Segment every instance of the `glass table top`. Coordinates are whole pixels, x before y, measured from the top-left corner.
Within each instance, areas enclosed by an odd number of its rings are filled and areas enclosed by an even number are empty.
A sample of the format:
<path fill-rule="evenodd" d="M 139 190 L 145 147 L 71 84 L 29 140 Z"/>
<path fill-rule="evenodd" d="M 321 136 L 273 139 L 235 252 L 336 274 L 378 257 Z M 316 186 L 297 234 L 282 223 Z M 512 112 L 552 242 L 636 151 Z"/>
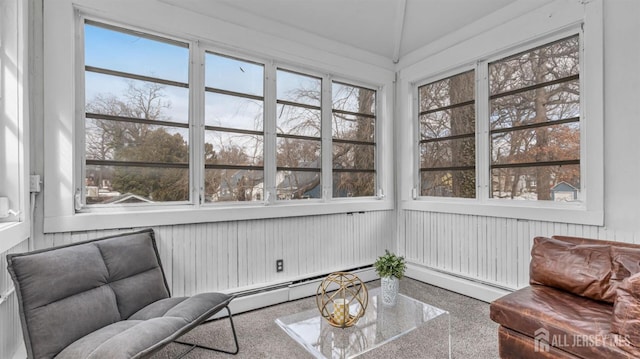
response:
<path fill-rule="evenodd" d="M 313 309 L 278 318 L 276 322 L 279 326 L 316 358 L 351 358 L 379 347 L 416 329 L 433 325 L 432 331 L 426 335 L 432 343 L 437 342 L 441 344 L 430 348 L 437 347 L 438 353 L 428 356 L 446 358 L 450 357 L 450 321 L 448 312 L 402 294 L 398 294 L 397 301 L 394 306 L 383 305 L 380 295 L 380 287 L 369 290 L 369 299 L 365 313 L 354 326 L 342 329 L 331 326 L 320 314 L 317 309 Z M 357 313 L 358 308 L 351 306 L 350 312 Z"/>

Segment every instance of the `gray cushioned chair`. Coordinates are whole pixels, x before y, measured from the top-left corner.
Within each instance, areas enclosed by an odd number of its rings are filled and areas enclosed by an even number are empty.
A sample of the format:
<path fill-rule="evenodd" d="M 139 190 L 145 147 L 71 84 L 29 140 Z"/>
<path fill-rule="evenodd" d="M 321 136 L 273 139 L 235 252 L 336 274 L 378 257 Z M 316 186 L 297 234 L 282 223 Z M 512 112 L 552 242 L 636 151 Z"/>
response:
<path fill-rule="evenodd" d="M 173 341 L 191 346 L 183 355 L 196 347 L 236 354 L 239 348 L 230 310 L 227 306 L 234 297 L 221 293 L 203 293 L 188 297 L 171 297 L 157 250 L 153 230 L 147 230 L 112 236 L 84 242 L 26 253 L 8 255 L 8 269 L 15 284 L 24 339 L 29 358 L 146 358 Z M 175 340 L 224 308 L 227 309 L 235 343 L 235 351 L 226 351 L 189 343 L 180 342 Z"/>

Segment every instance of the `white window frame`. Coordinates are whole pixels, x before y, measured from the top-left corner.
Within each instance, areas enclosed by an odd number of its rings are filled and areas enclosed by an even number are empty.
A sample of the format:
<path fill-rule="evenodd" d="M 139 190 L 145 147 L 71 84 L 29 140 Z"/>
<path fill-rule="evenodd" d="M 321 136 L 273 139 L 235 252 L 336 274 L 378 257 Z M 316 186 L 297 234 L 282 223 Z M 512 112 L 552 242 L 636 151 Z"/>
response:
<path fill-rule="evenodd" d="M 192 118 L 199 118 L 189 125 L 198 129 L 191 131 L 192 151 L 192 201 L 186 204 L 169 204 L 158 206 L 125 206 L 109 208 L 85 207 L 76 213 L 73 199 L 77 185 L 85 178 L 78 160 L 84 149 L 77 143 L 85 132 L 78 122 L 84 115 L 84 89 L 82 58 L 84 41 L 81 36 L 85 18 L 127 29 L 137 30 L 189 43 L 192 50 L 191 59 L 194 63 L 190 72 L 190 87 L 204 88 L 204 55 L 205 51 L 265 64 L 265 154 L 272 148 L 275 155 L 275 134 L 268 133 L 269 111 L 275 113 L 275 90 L 275 84 L 271 68 L 281 67 L 313 75 L 320 75 L 326 83 L 331 84 L 332 74 L 345 77 L 344 82 L 359 85 L 376 90 L 377 106 L 383 101 L 392 101 L 393 78 L 381 71 L 372 77 L 379 82 L 362 81 L 367 77 L 367 71 L 354 71 L 354 77 L 341 75 L 340 68 L 311 60 L 300 62 L 283 58 L 276 50 L 272 55 L 242 49 L 237 44 L 229 45 L 194 35 L 197 31 L 181 30 L 178 26 L 160 31 L 148 30 L 160 28 L 160 24 L 137 24 L 133 26 L 126 19 L 117 21 L 103 11 L 95 11 L 70 2 L 65 6 L 45 6 L 46 18 L 52 20 L 45 24 L 45 36 L 62 36 L 64 39 L 53 44 L 45 39 L 45 51 L 53 61 L 45 62 L 45 84 L 65 82 L 63 74 L 73 73 L 74 82 L 68 82 L 56 91 L 45 92 L 45 111 L 53 120 L 45 123 L 47 133 L 65 133 L 61 141 L 45 139 L 45 148 L 54 149 L 45 151 L 45 179 L 56 188 L 45 193 L 44 233 L 70 231 L 195 223 L 327 214 L 361 211 L 389 210 L 394 208 L 392 196 L 363 197 L 332 200 L 326 196 L 318 201 L 275 201 L 275 187 L 263 201 L 201 204 L 198 199 L 204 184 L 200 155 L 204 140 L 204 133 L 199 127 L 203 124 L 204 90 L 190 97 Z M 390 186 L 392 182 L 382 176 L 392 176 L 390 156 L 386 156 L 384 164 L 377 164 L 378 186 L 380 193 L 390 193 L 390 188 L 381 188 L 381 183 Z M 392 126 L 388 121 L 390 105 L 385 114 L 377 113 L 378 122 L 385 125 L 387 134 Z M 275 173 L 275 158 L 269 163 L 269 156 L 265 156 L 265 177 Z M 352 73 L 353 62 L 336 58 L 337 63 L 347 63 L 346 73 Z M 68 50 L 75 54 L 71 65 L 62 54 Z M 378 153 L 383 153 L 381 140 L 376 143 Z M 73 153 L 72 160 L 62 154 L 67 151 Z M 72 18 L 74 25 L 64 24 Z M 74 175 L 67 178 L 70 168 Z M 100 6 L 112 7 L 108 3 Z M 377 135 L 383 129 L 377 128 Z M 271 136 L 274 143 L 269 145 Z M 73 126 L 69 126 L 72 117 Z"/>
<path fill-rule="evenodd" d="M 409 130 L 413 134 L 412 163 L 414 168 L 404 168 L 402 174 L 410 174 L 410 180 L 400 182 L 401 200 L 400 209 L 464 214 L 556 222 L 598 225 L 604 224 L 603 147 L 603 45 L 602 2 L 595 1 L 585 4 L 552 4 L 513 22 L 498 27 L 489 32 L 461 43 L 400 73 L 406 78 L 401 84 L 400 90 L 413 95 L 407 103 L 410 107 L 406 113 L 410 119 Z M 489 198 L 490 179 L 489 175 L 490 153 L 488 109 L 488 63 L 576 34 L 580 36 L 580 142 L 580 158 L 582 197 L 580 203 L 561 203 L 550 201 L 517 201 L 506 199 Z M 476 87 L 476 164 L 477 186 L 476 199 L 419 197 L 419 156 L 416 141 L 418 137 L 417 96 L 418 86 L 476 67 Z M 541 17 L 553 18 L 547 14 L 559 11 L 557 7 L 564 11 L 571 7 L 572 12 L 558 19 L 549 20 L 550 24 L 537 20 Z M 449 66 L 443 59 L 451 53 L 463 54 L 461 65 Z M 419 72 L 428 68 L 434 75 L 425 76 Z M 477 44 L 492 42 L 493 49 L 484 47 Z M 407 153 L 408 147 L 404 146 L 399 153 Z"/>
<path fill-rule="evenodd" d="M 3 21 L 0 25 L 0 30 L 3 34 L 14 37 L 15 47 L 7 47 L 8 50 L 15 50 L 15 53 L 9 53 L 7 57 L 14 60 L 14 64 L 1 64 L 0 71 L 4 73 L 4 89 L 14 93 L 8 93 L 0 97 L 0 107 L 3 111 L 0 115 L 0 125 L 5 127 L 5 136 L 1 141 L 3 149 L 0 153 L 0 174 L 4 188 L 0 189 L 0 196 L 9 198 L 9 209 L 18 214 L 9 214 L 9 217 L 0 219 L 0 253 L 5 252 L 29 237 L 31 221 L 30 214 L 29 185 L 29 110 L 28 81 L 29 45 L 28 36 L 30 32 L 28 25 L 29 6 L 27 1 L 9 0 L 5 10 L 9 9 L 3 16 L 14 16 L 15 22 Z M 13 152 L 17 148 L 18 153 Z"/>
<path fill-rule="evenodd" d="M 331 93 L 327 91 L 327 82 L 330 82 L 329 76 L 321 72 L 295 65 L 282 61 L 272 62 L 269 73 L 272 73 L 274 77 L 274 86 L 272 95 L 269 99 L 272 103 L 272 110 L 267 115 L 268 132 L 274 134 L 270 141 L 273 141 L 273 161 L 269 161 L 272 166 L 272 174 L 269 178 L 270 188 L 268 192 L 268 204 L 273 205 L 301 202 L 308 203 L 324 203 L 329 201 L 331 193 L 327 188 L 332 183 L 325 183 L 325 172 L 331 168 L 325 168 L 325 160 L 327 155 L 325 146 L 326 138 L 326 133 L 325 129 L 327 125 L 326 110 L 326 104 L 331 102 L 327 100 L 327 96 L 331 97 Z M 320 158 L 321 198 L 285 200 L 278 200 L 276 184 L 277 174 L 277 113 L 277 72 L 282 71 L 320 79 L 321 81 L 321 101 L 320 105 L 321 117 Z"/>
<path fill-rule="evenodd" d="M 413 113 L 414 129 L 414 137 L 413 142 L 417 144 L 416 153 L 414 163 L 415 168 L 413 181 L 416 189 L 415 198 L 419 198 L 426 199 L 430 198 L 435 199 L 442 199 L 446 201 L 461 202 L 467 202 L 479 199 L 481 195 L 479 189 L 479 176 L 480 169 L 478 164 L 481 156 L 478 149 L 480 113 L 480 99 L 478 99 L 478 63 L 472 65 L 468 65 L 452 69 L 437 75 L 415 83 L 412 89 L 412 102 L 414 105 Z M 420 192 L 421 184 L 421 172 L 420 141 L 421 139 L 419 121 L 420 106 L 419 95 L 419 88 L 425 85 L 443 80 L 472 70 L 474 71 L 475 81 L 474 91 L 475 129 L 475 157 L 476 191 L 476 198 L 448 197 L 421 196 Z"/>
<path fill-rule="evenodd" d="M 85 20 L 114 27 L 114 29 L 102 28 L 111 31 L 117 32 L 116 28 L 143 33 L 159 39 L 164 39 L 181 43 L 188 45 L 190 59 L 196 55 L 195 42 L 151 31 L 143 30 L 138 28 L 108 21 L 78 13 L 78 48 L 76 58 L 81 65 L 76 73 L 77 79 L 77 90 L 75 94 L 77 107 L 75 121 L 75 126 L 82 135 L 75 136 L 76 156 L 76 163 L 78 167 L 76 181 L 78 185 L 75 189 L 74 201 L 75 211 L 79 213 L 87 213 L 105 211 L 134 211 L 139 208 L 160 207 L 179 207 L 184 204 L 191 204 L 199 198 L 196 188 L 198 170 L 195 170 L 197 164 L 193 162 L 200 158 L 194 154 L 199 149 L 196 134 L 195 125 L 190 120 L 188 124 L 189 134 L 189 186 L 190 192 L 189 199 L 183 201 L 169 202 L 159 202 L 152 205 L 135 203 L 119 205 L 94 204 L 86 205 L 86 188 L 84 182 L 86 175 L 86 135 L 85 128 L 86 124 L 85 93 L 85 81 L 84 36 Z M 189 93 L 198 88 L 194 83 L 198 75 L 193 73 L 197 66 L 190 66 L 188 78 Z M 195 108 L 191 105 L 193 101 L 190 94 L 189 103 L 189 119 L 198 117 L 192 113 Z"/>
<path fill-rule="evenodd" d="M 379 146 L 384 137 L 381 131 L 382 126 L 379 120 L 383 110 L 381 99 L 377 97 L 381 95 L 383 89 L 379 86 L 374 86 L 361 82 L 329 75 L 327 87 L 331 90 L 334 82 L 349 86 L 358 87 L 374 91 L 376 94 L 374 130 L 374 139 L 375 143 L 374 156 L 375 181 L 374 186 L 374 196 L 348 197 L 333 197 L 333 178 L 332 174 L 333 162 L 333 136 L 333 121 L 332 117 L 333 113 L 332 102 L 332 98 L 328 101 L 327 110 L 327 135 L 323 134 L 323 138 L 327 137 L 329 142 L 330 150 L 328 162 L 328 175 L 329 193 L 333 201 L 352 201 L 360 198 L 369 199 L 382 199 L 386 196 L 382 182 L 384 177 L 380 174 L 379 168 L 382 164 L 382 153 Z M 333 95 L 330 92 L 329 96 Z"/>

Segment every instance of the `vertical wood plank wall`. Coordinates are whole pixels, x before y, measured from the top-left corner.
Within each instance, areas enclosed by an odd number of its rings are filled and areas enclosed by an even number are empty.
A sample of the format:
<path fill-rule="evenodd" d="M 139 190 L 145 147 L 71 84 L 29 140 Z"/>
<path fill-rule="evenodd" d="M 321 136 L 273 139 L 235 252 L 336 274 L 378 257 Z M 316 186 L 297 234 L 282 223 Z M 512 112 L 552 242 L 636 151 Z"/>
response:
<path fill-rule="evenodd" d="M 516 289 L 528 285 L 530 254 L 532 239 L 536 236 L 567 235 L 612 240 L 633 243 L 640 243 L 640 233 L 610 230 L 605 227 L 501 218 L 469 215 L 400 210 L 398 220 L 398 241 L 399 249 L 406 257 L 409 262 L 455 275 L 505 288 Z"/>
<path fill-rule="evenodd" d="M 203 291 L 232 290 L 236 288 L 257 287 L 324 274 L 328 272 L 369 265 L 387 249 L 395 248 L 396 220 L 395 211 L 375 211 L 371 212 L 271 219 L 165 226 L 154 227 L 162 263 L 173 295 L 177 296 L 188 295 Z M 11 358 L 17 346 L 22 344 L 17 300 L 10 277 L 6 269 L 6 257 L 8 253 L 28 251 L 28 241 L 26 240 L 7 252 L 0 254 L 0 296 L 10 293 L 0 304 L 0 358 Z M 126 229 L 46 234 L 34 240 L 34 249 L 41 249 L 139 229 L 126 227 Z M 275 269 L 276 259 L 284 259 L 284 272 L 277 273 Z"/>
<path fill-rule="evenodd" d="M 163 266 L 173 295 L 180 296 L 204 291 L 231 290 L 235 288 L 258 287 L 272 283 L 303 278 L 370 264 L 387 248 L 395 248 L 395 211 L 375 211 L 360 213 L 313 216 L 166 226 L 154 227 Z M 136 228 L 114 230 L 47 234 L 34 242 L 36 249 L 54 246 L 135 230 Z M 277 259 L 284 259 L 284 272 L 277 273 L 275 267 Z"/>

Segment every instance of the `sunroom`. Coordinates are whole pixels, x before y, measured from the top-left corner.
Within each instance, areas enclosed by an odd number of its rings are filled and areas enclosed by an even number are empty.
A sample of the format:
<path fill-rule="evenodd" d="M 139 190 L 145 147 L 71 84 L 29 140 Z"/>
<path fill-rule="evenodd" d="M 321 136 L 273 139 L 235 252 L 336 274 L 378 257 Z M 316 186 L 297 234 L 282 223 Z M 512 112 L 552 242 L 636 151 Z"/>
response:
<path fill-rule="evenodd" d="M 369 288 L 369 303 L 380 284 L 374 263 L 388 250 L 407 261 L 399 293 L 447 312 L 449 342 L 432 355 L 422 349 L 421 328 L 366 350 L 374 357 L 439 357 L 507 357 L 489 304 L 532 284 L 534 237 L 562 236 L 606 240 L 608 254 L 619 244 L 640 244 L 640 195 L 634 189 L 640 176 L 639 146 L 634 134 L 640 132 L 640 76 L 634 68 L 640 63 L 640 2 L 629 0 L 398 0 L 348 1 L 224 0 L 0 0 L 0 265 L 7 268 L 7 255 L 35 251 L 152 228 L 168 290 L 174 298 L 212 291 L 235 296 L 229 306 L 235 317 L 241 357 L 308 356 L 308 352 L 275 321 L 314 302 L 320 284 L 333 272 L 353 273 Z M 22 358 L 33 353 L 25 349 L 22 297 L 5 269 L 0 277 L 0 358 Z M 553 341 L 553 329 L 544 340 L 576 357 L 589 357 Z M 179 352 L 174 342 L 154 355 L 161 357 Z M 186 357 L 218 357 L 197 348 Z M 216 328 L 200 329 L 215 344 Z M 463 329 L 468 318 L 470 328 L 483 328 L 479 334 Z M 228 325 L 217 317 L 206 325 Z M 565 267 L 576 271 L 570 259 Z"/>

